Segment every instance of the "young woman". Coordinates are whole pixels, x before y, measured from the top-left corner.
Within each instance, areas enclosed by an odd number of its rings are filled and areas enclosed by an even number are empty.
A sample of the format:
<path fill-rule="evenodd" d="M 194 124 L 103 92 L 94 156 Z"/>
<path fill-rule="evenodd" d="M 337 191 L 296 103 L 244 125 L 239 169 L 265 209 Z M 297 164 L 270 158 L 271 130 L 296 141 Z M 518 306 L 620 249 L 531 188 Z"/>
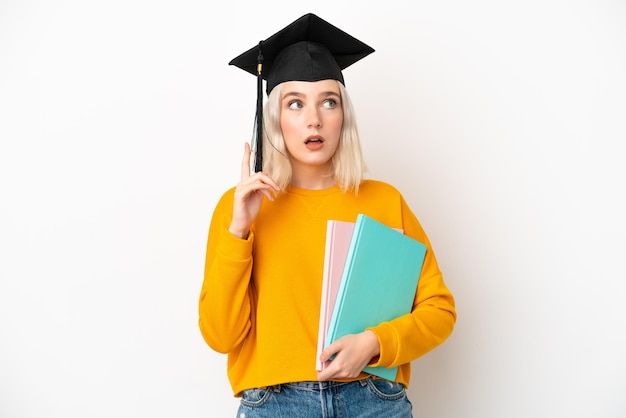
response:
<path fill-rule="evenodd" d="M 364 179 L 365 166 L 362 158 L 354 112 L 345 87 L 341 70 L 374 50 L 314 15 L 309 13 L 231 62 L 253 73 L 256 69 L 253 61 L 261 61 L 263 68 L 258 76 L 267 80 L 268 97 L 263 116 L 262 171 L 250 171 L 251 148 L 245 144 L 239 184 L 225 192 L 214 210 L 209 232 L 204 280 L 199 301 L 199 326 L 206 343 L 216 351 L 228 354 L 228 374 L 235 396 L 241 397 L 240 417 L 412 417 L 412 408 L 404 390 L 410 383 L 410 362 L 441 344 L 452 332 L 456 318 L 454 298 L 445 285 L 427 236 L 400 192 L 388 183 Z M 426 245 L 427 249 L 411 313 L 337 339 L 323 351 L 320 361 L 332 360 L 323 371 L 316 371 L 316 355 L 327 220 L 355 221 L 358 214 L 365 214 L 393 228 L 401 228 L 405 234 Z M 363 371 L 366 366 L 399 367 L 394 381 L 371 376 Z"/>

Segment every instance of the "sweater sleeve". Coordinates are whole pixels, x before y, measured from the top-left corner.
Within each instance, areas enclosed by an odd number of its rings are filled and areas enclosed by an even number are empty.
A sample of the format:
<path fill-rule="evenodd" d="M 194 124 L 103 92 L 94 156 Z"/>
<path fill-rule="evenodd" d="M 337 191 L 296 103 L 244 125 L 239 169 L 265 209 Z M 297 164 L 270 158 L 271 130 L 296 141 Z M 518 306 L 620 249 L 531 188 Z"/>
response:
<path fill-rule="evenodd" d="M 375 366 L 392 367 L 407 363 L 427 353 L 445 341 L 452 332 L 456 319 L 455 300 L 444 282 L 429 240 L 417 219 L 404 200 L 401 198 L 403 230 L 405 234 L 425 244 L 427 249 L 411 313 L 370 328 L 377 335 L 380 345 L 380 356 L 370 365 Z"/>
<path fill-rule="evenodd" d="M 250 329 L 251 323 L 251 302 L 249 286 L 253 262 L 252 257 L 252 248 L 255 234 L 251 231 L 247 239 L 240 239 L 231 234 L 228 230 L 232 215 L 233 199 L 232 189 L 224 194 L 216 206 L 211 221 L 207 244 L 204 277 L 199 300 L 199 328 L 204 339 L 211 348 L 220 353 L 228 353 L 243 341 Z"/>

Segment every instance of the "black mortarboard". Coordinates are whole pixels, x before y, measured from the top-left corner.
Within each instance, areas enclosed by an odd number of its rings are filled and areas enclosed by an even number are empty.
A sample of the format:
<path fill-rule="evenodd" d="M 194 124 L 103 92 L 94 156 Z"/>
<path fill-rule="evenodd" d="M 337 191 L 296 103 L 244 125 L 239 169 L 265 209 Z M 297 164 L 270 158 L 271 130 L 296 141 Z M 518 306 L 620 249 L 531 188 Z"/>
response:
<path fill-rule="evenodd" d="M 262 170 L 262 108 L 263 104 L 262 79 L 267 80 L 266 91 L 268 95 L 276 85 L 286 81 L 317 81 L 329 79 L 337 80 L 345 84 L 341 70 L 372 53 L 374 49 L 315 15 L 310 13 L 301 17 L 265 40 L 232 60 L 228 63 L 257 76 L 257 100 L 256 121 L 257 127 L 255 171 Z"/>

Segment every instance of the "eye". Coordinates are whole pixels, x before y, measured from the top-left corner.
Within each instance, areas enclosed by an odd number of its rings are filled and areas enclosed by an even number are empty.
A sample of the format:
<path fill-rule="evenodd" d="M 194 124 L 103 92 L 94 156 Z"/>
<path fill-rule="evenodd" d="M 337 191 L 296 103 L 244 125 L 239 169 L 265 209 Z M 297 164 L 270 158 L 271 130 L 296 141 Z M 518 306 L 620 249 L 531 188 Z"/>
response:
<path fill-rule="evenodd" d="M 299 100 L 293 100 L 288 102 L 287 107 L 290 109 L 301 109 L 303 106 L 302 102 Z"/>
<path fill-rule="evenodd" d="M 326 108 L 331 109 L 335 109 L 338 105 L 338 104 L 337 100 L 333 99 L 326 99 L 325 101 L 324 99 L 323 106 Z"/>

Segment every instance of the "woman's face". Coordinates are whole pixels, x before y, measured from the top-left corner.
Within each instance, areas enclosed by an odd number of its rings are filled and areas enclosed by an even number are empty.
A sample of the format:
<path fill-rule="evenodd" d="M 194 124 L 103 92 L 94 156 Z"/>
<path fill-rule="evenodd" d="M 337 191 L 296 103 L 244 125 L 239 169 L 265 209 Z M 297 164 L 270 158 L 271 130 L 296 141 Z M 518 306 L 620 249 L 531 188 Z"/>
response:
<path fill-rule="evenodd" d="M 336 80 L 323 80 L 315 82 L 292 81 L 284 83 L 281 90 L 281 101 L 280 124 L 293 171 L 302 168 L 319 168 L 327 171 L 330 166 L 332 157 L 338 147 L 343 121 L 343 112 L 339 89 Z"/>

